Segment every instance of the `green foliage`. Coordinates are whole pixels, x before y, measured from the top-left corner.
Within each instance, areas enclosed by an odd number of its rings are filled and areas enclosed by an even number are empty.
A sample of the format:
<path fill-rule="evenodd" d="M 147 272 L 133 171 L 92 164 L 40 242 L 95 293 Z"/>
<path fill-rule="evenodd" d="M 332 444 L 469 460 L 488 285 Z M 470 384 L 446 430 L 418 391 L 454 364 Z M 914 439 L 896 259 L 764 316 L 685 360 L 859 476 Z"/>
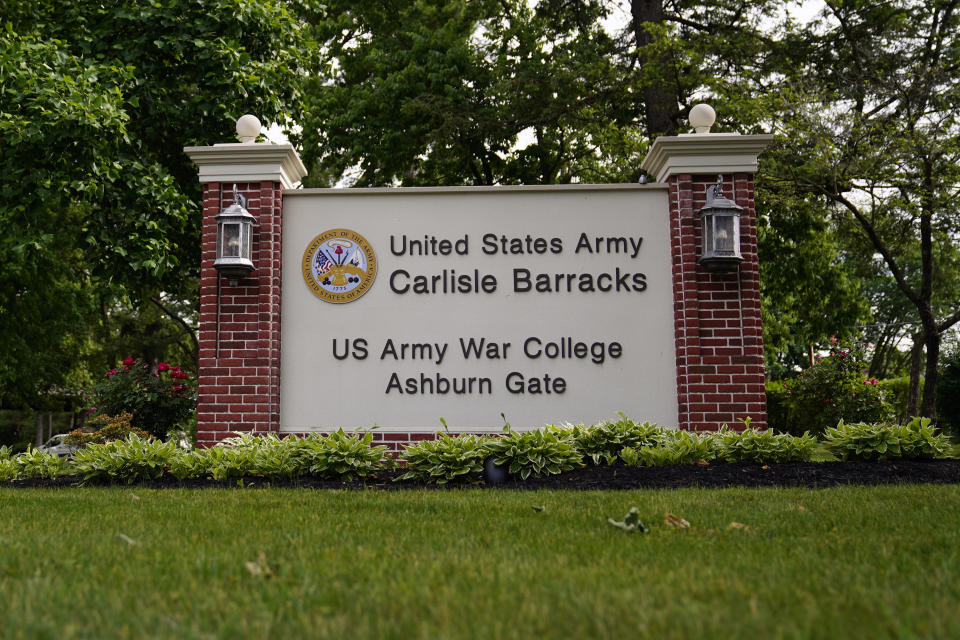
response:
<path fill-rule="evenodd" d="M 583 466 L 583 456 L 576 446 L 571 432 L 550 428 L 523 432 L 509 431 L 507 435 L 488 439 L 484 445 L 485 454 L 494 457 L 494 464 L 506 466 L 509 473 L 519 475 L 521 479 L 559 473 Z"/>
<path fill-rule="evenodd" d="M 196 396 L 189 383 L 187 374 L 178 367 L 160 363 L 154 372 L 142 359 L 127 358 L 122 364 L 106 373 L 106 378 L 93 389 L 91 398 L 94 405 L 91 410 L 98 414 L 112 415 L 122 412 L 132 414 L 131 425 L 138 429 L 142 429 L 159 438 L 163 438 L 172 430 L 186 422 L 196 407 Z"/>
<path fill-rule="evenodd" d="M 149 300 L 161 304 L 189 328 L 197 302 L 189 303 L 199 268 L 199 186 L 194 168 L 182 151 L 185 145 L 211 144 L 232 139 L 235 119 L 245 112 L 255 113 L 267 123 L 284 121 L 287 113 L 297 112 L 299 72 L 308 50 L 299 22 L 286 12 L 286 3 L 272 0 L 171 0 L 94 3 L 59 0 L 7 0 L 0 4 L 0 207 L 0 223 L 5 231 L 0 241 L 0 398 L 6 406 L 41 407 L 50 386 L 84 387 L 84 359 L 95 356 L 101 320 L 118 306 L 127 309 Z M 139 335 L 154 335 L 147 325 Z"/>
<path fill-rule="evenodd" d="M 464 434 L 453 437 L 440 433 L 436 440 L 425 440 L 406 447 L 401 456 L 406 462 L 406 471 L 398 480 L 413 479 L 423 482 L 435 482 L 439 484 L 466 479 L 481 472 L 486 455 L 485 443 L 489 438 L 470 434 Z"/>
<path fill-rule="evenodd" d="M 911 416 L 908 416 L 908 400 L 910 384 L 910 377 L 900 377 L 888 379 L 878 381 L 878 387 L 885 400 L 891 407 L 893 420 L 898 423 L 906 422 Z"/>
<path fill-rule="evenodd" d="M 11 458 L 0 458 L 0 482 L 7 482 L 16 479 L 19 470 L 16 461 Z"/>
<path fill-rule="evenodd" d="M 68 472 L 66 460 L 60 457 L 32 447 L 27 451 L 18 455 L 12 459 L 16 467 L 16 478 L 54 478 Z"/>
<path fill-rule="evenodd" d="M 149 438 L 142 438 L 134 433 L 130 433 L 125 440 L 116 440 L 100 444 L 91 444 L 79 450 L 73 455 L 72 468 L 75 473 L 83 476 L 84 480 L 124 480 L 130 483 L 139 480 L 156 479 L 163 475 L 179 452 L 175 444 L 169 441 L 165 442 Z"/>
<path fill-rule="evenodd" d="M 843 460 L 872 460 L 894 458 L 927 458 L 942 457 L 948 454 L 951 449 L 951 443 L 948 437 L 937 432 L 929 419 L 917 417 L 905 425 L 882 423 L 869 423 L 847 424 L 842 421 L 835 427 L 827 429 L 822 436 L 832 454 Z"/>
<path fill-rule="evenodd" d="M 789 419 L 789 397 L 783 382 L 777 381 L 768 381 L 765 386 L 767 414 L 767 423 L 769 428 L 778 431 L 784 432 L 788 431 Z"/>
<path fill-rule="evenodd" d="M 8 460 L 13 456 L 11 448 L 3 444 L 0 448 L 0 461 L 4 460 Z"/>
<path fill-rule="evenodd" d="M 691 464 L 695 464 L 701 461 L 709 462 L 715 459 L 718 453 L 718 445 L 713 434 L 700 434 L 674 429 L 664 429 L 656 437 L 652 445 L 635 448 L 627 447 L 622 450 L 620 456 L 624 463 L 630 466 L 669 466 Z"/>
<path fill-rule="evenodd" d="M 153 437 L 146 432 L 131 426 L 132 414 L 125 412 L 117 416 L 111 416 L 104 413 L 96 415 L 88 419 L 85 427 L 94 431 L 83 431 L 79 429 L 70 432 L 64 439 L 65 443 L 83 446 L 89 444 L 100 444 L 117 440 L 125 440 L 129 434 L 133 433 L 139 437 L 147 439 Z"/>
<path fill-rule="evenodd" d="M 608 10 L 603 3 L 580 3 L 573 12 L 567 4 L 555 2 L 428 0 L 394 3 L 334 0 L 304 13 L 320 46 L 317 67 L 304 88 L 306 107 L 301 138 L 311 186 L 332 185 L 343 179 L 356 186 L 406 185 L 587 182 L 638 179 L 637 165 L 646 142 L 636 125 L 640 99 L 628 88 L 638 71 L 628 41 L 610 36 L 600 24 Z M 528 139 L 524 148 L 515 148 L 521 131 Z"/>
<path fill-rule="evenodd" d="M 382 469 L 392 467 L 393 459 L 387 452 L 387 447 L 383 445 L 371 446 L 373 436 L 372 432 L 346 434 L 342 428 L 325 437 L 319 436 L 309 436 L 306 440 L 304 455 L 309 462 L 309 472 L 323 477 L 350 481 L 371 476 Z"/>
<path fill-rule="evenodd" d="M 775 434 L 772 430 L 760 431 L 748 427 L 741 432 L 724 429 L 712 436 L 718 448 L 718 459 L 727 462 L 805 462 L 810 461 L 817 443 L 816 438 L 808 434 L 797 436 L 786 434 Z"/>
<path fill-rule="evenodd" d="M 850 347 L 840 346 L 834 339 L 829 356 L 819 359 L 817 363 L 786 383 L 789 407 L 789 418 L 787 429 L 790 433 L 798 435 L 808 431 L 817 435 L 840 420 L 857 421 L 876 421 L 888 418 L 891 412 L 878 386 L 878 381 L 864 378 L 866 346 L 858 343 Z"/>
<path fill-rule="evenodd" d="M 942 360 L 942 369 L 938 383 L 938 412 L 944 422 L 952 429 L 955 434 L 960 434 L 960 348 Z"/>
<path fill-rule="evenodd" d="M 576 446 L 588 461 L 595 465 L 604 464 L 613 464 L 619 459 L 621 450 L 626 447 L 636 449 L 654 444 L 658 436 L 663 430 L 655 424 L 647 422 L 637 423 L 622 416 L 620 421 L 604 421 L 591 426 L 578 425 L 572 428 L 572 435 Z"/>

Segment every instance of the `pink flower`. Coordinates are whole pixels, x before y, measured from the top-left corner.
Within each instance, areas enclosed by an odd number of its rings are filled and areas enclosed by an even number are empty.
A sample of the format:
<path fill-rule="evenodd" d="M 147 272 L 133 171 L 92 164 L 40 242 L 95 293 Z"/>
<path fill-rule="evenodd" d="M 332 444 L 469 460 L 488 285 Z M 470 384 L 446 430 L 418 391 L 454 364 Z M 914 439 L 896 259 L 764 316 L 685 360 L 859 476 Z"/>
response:
<path fill-rule="evenodd" d="M 123 365 L 128 366 L 132 365 L 135 361 L 133 357 L 128 357 L 123 361 Z"/>
<path fill-rule="evenodd" d="M 157 367 L 157 372 L 162 372 L 170 370 L 171 366 L 164 362 L 161 362 Z"/>

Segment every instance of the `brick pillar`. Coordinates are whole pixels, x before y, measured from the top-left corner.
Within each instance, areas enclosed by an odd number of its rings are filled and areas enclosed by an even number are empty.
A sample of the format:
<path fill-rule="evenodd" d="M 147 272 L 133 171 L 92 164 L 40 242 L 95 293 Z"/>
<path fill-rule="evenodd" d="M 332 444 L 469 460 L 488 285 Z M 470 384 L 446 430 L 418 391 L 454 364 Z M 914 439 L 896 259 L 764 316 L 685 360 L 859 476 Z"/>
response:
<path fill-rule="evenodd" d="M 238 432 L 277 432 L 280 426 L 280 329 L 282 225 L 282 192 L 306 173 L 291 146 L 243 143 L 184 149 L 199 168 L 203 191 L 202 247 L 199 332 L 200 352 L 198 379 L 198 447 L 210 446 Z M 232 203 L 234 185 L 247 199 L 247 209 L 256 219 L 252 237 L 253 272 L 233 286 L 213 268 L 216 255 L 217 214 Z"/>
<path fill-rule="evenodd" d="M 705 205 L 707 189 L 716 184 L 718 175 L 696 176 L 681 174 L 669 177 L 671 238 L 673 261 L 674 307 L 677 368 L 678 418 L 681 429 L 714 430 L 723 424 L 738 426 L 743 418 L 751 417 L 753 427 L 766 428 L 766 417 L 759 275 L 752 175 L 747 173 L 722 175 L 725 195 L 744 208 L 741 217 L 741 250 L 744 260 L 738 270 L 728 273 L 712 273 L 697 263 L 702 249 L 702 226 L 696 212 Z"/>
<path fill-rule="evenodd" d="M 757 156 L 773 137 L 707 133 L 658 138 L 641 166 L 669 186 L 669 209 L 674 297 L 674 317 L 678 399 L 678 427 L 689 430 L 715 430 L 725 424 L 733 428 L 742 428 L 741 419 L 752 418 L 751 427 L 766 428 L 765 383 L 753 176 L 757 168 Z M 741 218 L 741 250 L 744 260 L 737 270 L 727 273 L 713 273 L 698 264 L 702 245 L 701 221 L 697 213 L 706 203 L 706 189 L 717 183 L 718 175 L 722 178 L 724 195 L 743 207 Z"/>

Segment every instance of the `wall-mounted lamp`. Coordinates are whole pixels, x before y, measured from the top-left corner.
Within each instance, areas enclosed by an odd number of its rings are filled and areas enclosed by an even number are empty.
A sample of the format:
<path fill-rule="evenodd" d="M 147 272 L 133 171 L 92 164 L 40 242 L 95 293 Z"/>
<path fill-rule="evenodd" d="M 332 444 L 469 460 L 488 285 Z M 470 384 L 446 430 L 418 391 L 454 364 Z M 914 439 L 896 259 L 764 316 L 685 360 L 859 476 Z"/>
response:
<path fill-rule="evenodd" d="M 231 286 L 236 286 L 240 280 L 254 270 L 252 259 L 252 230 L 256 220 L 246 209 L 247 200 L 234 186 L 232 204 L 215 216 L 217 223 L 217 240 L 216 259 L 213 265 L 222 276 L 227 278 Z"/>
<path fill-rule="evenodd" d="M 718 181 L 716 185 L 707 189 L 705 206 L 698 212 L 702 220 L 702 252 L 698 262 L 712 272 L 728 272 L 736 269 L 743 260 L 740 250 L 740 218 L 743 208 L 722 194 L 722 177 L 718 177 Z"/>

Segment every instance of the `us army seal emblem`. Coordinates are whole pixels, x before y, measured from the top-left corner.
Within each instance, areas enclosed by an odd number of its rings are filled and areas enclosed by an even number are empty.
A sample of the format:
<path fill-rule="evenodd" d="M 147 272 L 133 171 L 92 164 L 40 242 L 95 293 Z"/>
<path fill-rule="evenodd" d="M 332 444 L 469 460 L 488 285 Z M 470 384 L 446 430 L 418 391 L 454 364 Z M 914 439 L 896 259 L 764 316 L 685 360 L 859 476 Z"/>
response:
<path fill-rule="evenodd" d="M 328 230 L 315 237 L 309 244 L 304 253 L 302 263 L 302 271 L 305 282 L 314 294 L 322 300 L 333 303 L 348 303 L 360 297 L 370 288 L 375 278 L 377 269 L 376 256 L 369 242 L 361 235 L 351 230 L 342 228 Z"/>

